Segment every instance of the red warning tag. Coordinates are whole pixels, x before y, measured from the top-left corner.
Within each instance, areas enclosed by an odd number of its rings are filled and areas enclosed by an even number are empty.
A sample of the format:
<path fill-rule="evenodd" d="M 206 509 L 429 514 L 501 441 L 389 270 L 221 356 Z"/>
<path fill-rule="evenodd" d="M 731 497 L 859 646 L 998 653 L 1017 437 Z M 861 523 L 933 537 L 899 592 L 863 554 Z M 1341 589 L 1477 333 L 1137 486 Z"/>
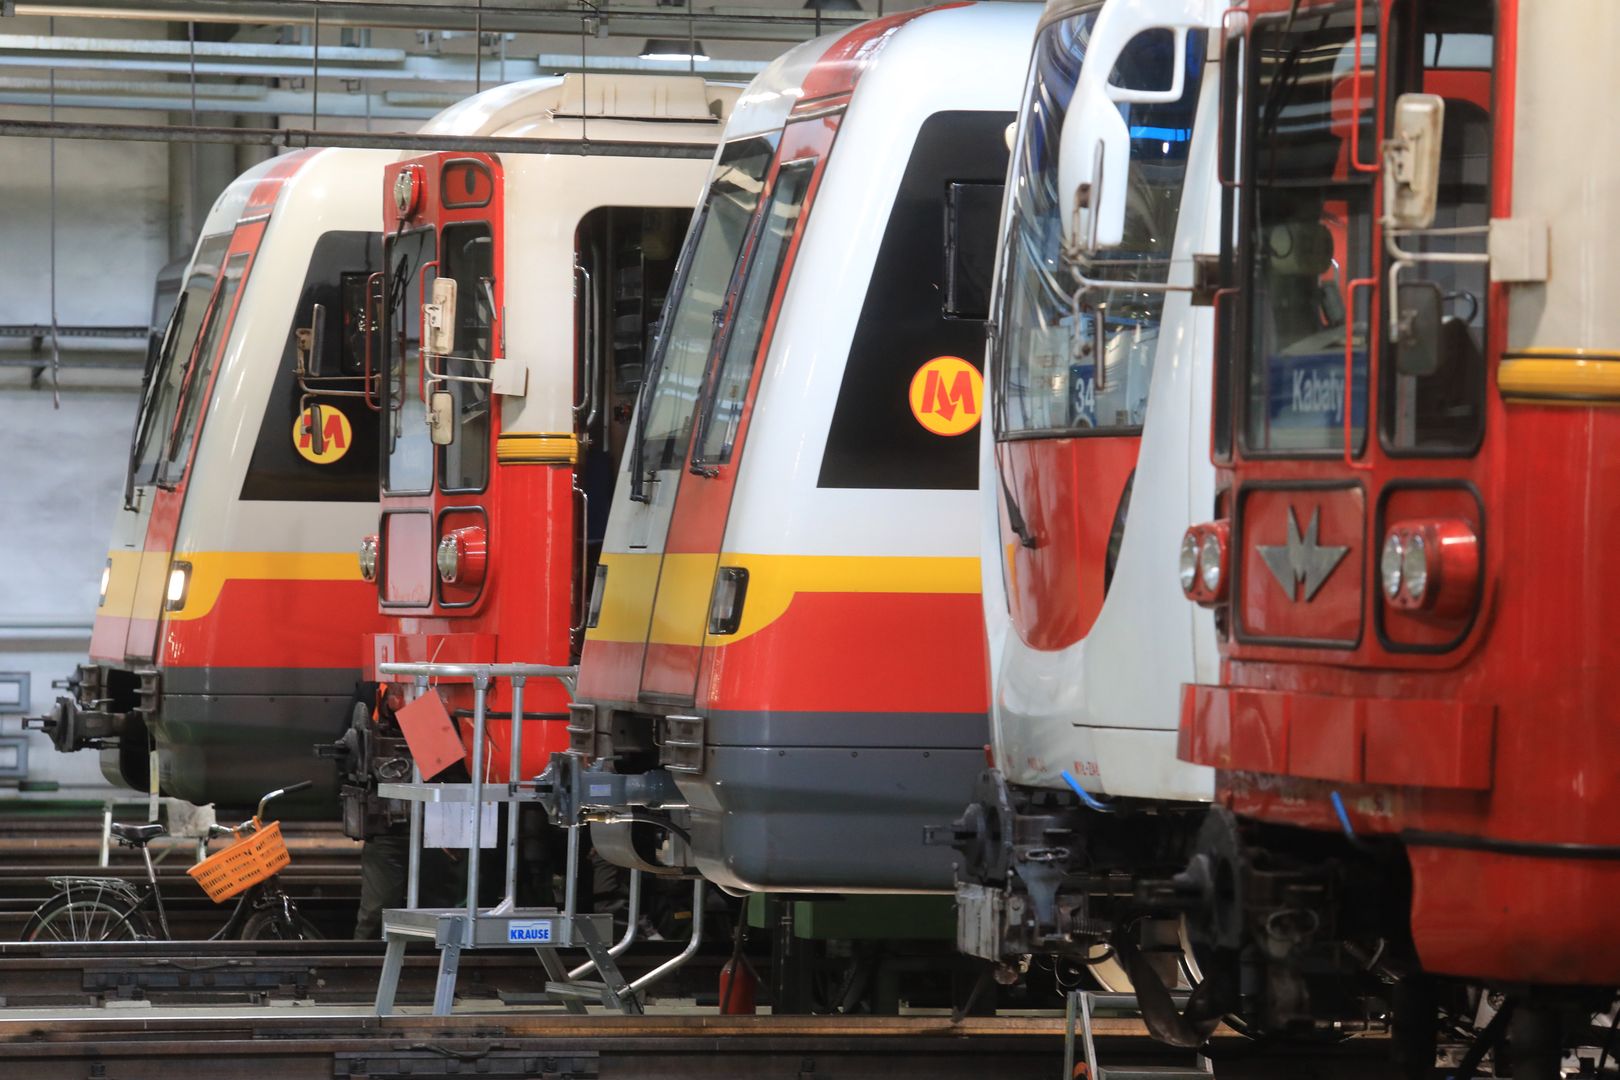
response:
<path fill-rule="evenodd" d="M 403 707 L 395 714 L 412 755 L 420 769 L 423 779 L 430 779 L 464 757 L 463 745 L 443 702 L 437 693 L 430 690 Z"/>

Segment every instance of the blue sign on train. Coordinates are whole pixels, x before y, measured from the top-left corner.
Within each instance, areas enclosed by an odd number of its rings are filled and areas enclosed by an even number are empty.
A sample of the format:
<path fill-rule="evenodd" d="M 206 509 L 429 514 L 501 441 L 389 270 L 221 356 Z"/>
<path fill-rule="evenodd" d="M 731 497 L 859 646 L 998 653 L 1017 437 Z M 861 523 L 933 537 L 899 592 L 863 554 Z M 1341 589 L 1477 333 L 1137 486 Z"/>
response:
<path fill-rule="evenodd" d="M 1263 442 L 1272 449 L 1329 447 L 1342 444 L 1346 399 L 1344 351 L 1335 351 L 1273 356 L 1267 359 L 1267 437 Z M 1367 413 L 1367 358 L 1364 350 L 1352 354 L 1352 370 L 1355 382 L 1350 404 L 1352 428 L 1363 429 Z"/>

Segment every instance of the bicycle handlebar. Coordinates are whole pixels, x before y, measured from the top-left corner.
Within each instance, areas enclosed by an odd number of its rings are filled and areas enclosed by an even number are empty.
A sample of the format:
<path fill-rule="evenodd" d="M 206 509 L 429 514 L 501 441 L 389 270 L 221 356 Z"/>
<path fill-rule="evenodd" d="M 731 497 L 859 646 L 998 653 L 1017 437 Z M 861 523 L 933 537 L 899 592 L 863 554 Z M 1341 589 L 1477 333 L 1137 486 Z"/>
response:
<path fill-rule="evenodd" d="M 312 787 L 314 782 L 306 780 L 267 793 L 260 801 L 256 812 L 254 816 L 256 820 L 262 820 L 266 806 L 273 800 L 282 796 L 304 790 Z"/>

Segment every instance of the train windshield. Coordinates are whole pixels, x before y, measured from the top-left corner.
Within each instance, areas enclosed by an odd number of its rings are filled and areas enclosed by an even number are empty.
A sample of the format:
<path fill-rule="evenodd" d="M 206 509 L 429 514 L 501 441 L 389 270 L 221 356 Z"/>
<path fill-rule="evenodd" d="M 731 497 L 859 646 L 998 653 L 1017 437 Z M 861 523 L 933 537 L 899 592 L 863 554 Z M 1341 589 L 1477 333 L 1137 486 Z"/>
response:
<path fill-rule="evenodd" d="M 1339 9 L 1328 15 L 1258 21 L 1252 32 L 1254 82 L 1245 117 L 1245 226 L 1242 238 L 1246 301 L 1242 346 L 1236 351 L 1245 361 L 1242 429 L 1247 453 L 1344 453 L 1347 425 L 1354 454 L 1363 446 L 1367 411 L 1368 288 L 1353 285 L 1372 274 L 1371 219 L 1377 149 L 1373 126 L 1377 60 L 1374 34 L 1364 30 L 1358 43 L 1355 12 Z M 1347 347 L 1352 380 L 1346 392 Z"/>
<path fill-rule="evenodd" d="M 130 486 L 144 486 L 175 479 L 184 466 L 182 428 L 187 426 L 179 410 L 189 402 L 192 429 L 205 387 L 198 380 L 206 375 L 217 344 L 217 335 L 235 291 L 226 299 L 218 317 L 212 315 L 222 305 L 213 303 L 223 260 L 233 234 L 227 232 L 208 236 L 200 242 L 143 393 L 130 460 Z M 211 327 L 210 342 L 201 341 L 205 327 Z"/>
<path fill-rule="evenodd" d="M 1201 79 L 1205 43 L 1202 31 L 1188 35 L 1185 54 L 1177 54 L 1169 34 L 1142 33 L 1125 48 L 1110 81 L 1124 85 L 1163 85 L 1173 64 L 1186 65 L 1186 89 L 1180 100 L 1168 103 L 1119 105 L 1131 135 L 1124 240 L 1119 247 L 1077 257 L 1064 253 L 1058 184 L 1058 146 L 1096 15 L 1095 9 L 1051 24 L 1036 43 L 1026 100 L 1027 115 L 1013 161 L 1006 244 L 1001 271 L 997 335 L 994 350 L 997 436 L 1014 438 L 1139 431 L 1144 420 L 1165 293 L 1123 287 L 1082 291 L 1077 274 L 1096 281 L 1162 283 L 1168 280 Z"/>
<path fill-rule="evenodd" d="M 437 261 L 437 238 L 433 229 L 426 228 L 396 234 L 387 240 L 384 294 L 384 369 L 388 380 L 390 409 L 384 425 L 385 485 L 390 492 L 426 492 L 432 489 L 434 456 L 426 415 L 426 403 L 420 365 L 420 304 L 431 288 L 430 273 Z"/>
<path fill-rule="evenodd" d="M 672 307 L 668 308 L 648 391 L 644 397 L 635 471 L 637 480 L 671 466 L 685 455 L 706 364 L 715 340 L 740 253 L 762 193 L 764 180 L 772 160 L 778 136 L 774 134 L 730 142 L 723 150 L 702 209 L 702 218 L 677 283 Z"/>

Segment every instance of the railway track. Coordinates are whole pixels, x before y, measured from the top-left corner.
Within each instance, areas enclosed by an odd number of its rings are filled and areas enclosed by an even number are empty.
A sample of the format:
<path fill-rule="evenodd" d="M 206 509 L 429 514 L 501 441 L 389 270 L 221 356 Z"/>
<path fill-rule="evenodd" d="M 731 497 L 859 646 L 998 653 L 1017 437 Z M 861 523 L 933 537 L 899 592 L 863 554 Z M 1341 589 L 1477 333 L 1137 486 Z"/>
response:
<path fill-rule="evenodd" d="M 214 1013 L 168 1019 L 0 1021 L 0 1050 L 15 1075 L 37 1080 L 215 1080 L 225 1074 L 267 1080 L 417 1080 L 427 1077 L 474 1076 L 488 1080 L 700 1080 L 779 1078 L 786 1080 L 985 1080 L 990 1077 L 1060 1078 L 1064 1042 L 1061 1019 L 1042 1017 L 972 1018 L 954 1025 L 945 1017 L 730 1017 L 687 1015 L 630 1017 L 539 1014 L 439 1018 L 346 1016 L 250 1018 Z M 1388 1050 L 1381 1040 L 1353 1040 L 1328 1049 L 1272 1048 L 1263 1054 L 1234 1053 L 1216 1058 L 1215 1076 L 1261 1080 L 1285 1077 L 1333 1080 L 1371 1077 Z M 1101 1020 L 1098 1024 L 1098 1059 L 1118 1077 L 1151 1075 L 1146 1069 L 1191 1065 L 1189 1055 L 1154 1044 L 1136 1020 Z M 1235 1052 L 1241 1039 L 1222 1039 Z"/>
<path fill-rule="evenodd" d="M 383 956 L 382 942 L 335 941 L 205 942 L 0 943 L 0 1010 L 78 1008 L 132 1002 L 159 1005 L 268 1005 L 293 1001 L 322 1005 L 367 1004 L 374 999 Z M 463 955 L 456 993 L 462 1001 L 492 1004 L 533 1000 L 542 992 L 546 975 L 531 953 L 474 951 Z M 704 1002 L 714 999 L 724 956 L 699 954 L 659 985 L 661 996 Z M 425 947 L 407 952 L 398 998 L 403 1005 L 431 1003 L 438 953 Z M 660 964 L 681 949 L 680 944 L 659 944 L 632 949 L 620 963 L 631 978 Z"/>

